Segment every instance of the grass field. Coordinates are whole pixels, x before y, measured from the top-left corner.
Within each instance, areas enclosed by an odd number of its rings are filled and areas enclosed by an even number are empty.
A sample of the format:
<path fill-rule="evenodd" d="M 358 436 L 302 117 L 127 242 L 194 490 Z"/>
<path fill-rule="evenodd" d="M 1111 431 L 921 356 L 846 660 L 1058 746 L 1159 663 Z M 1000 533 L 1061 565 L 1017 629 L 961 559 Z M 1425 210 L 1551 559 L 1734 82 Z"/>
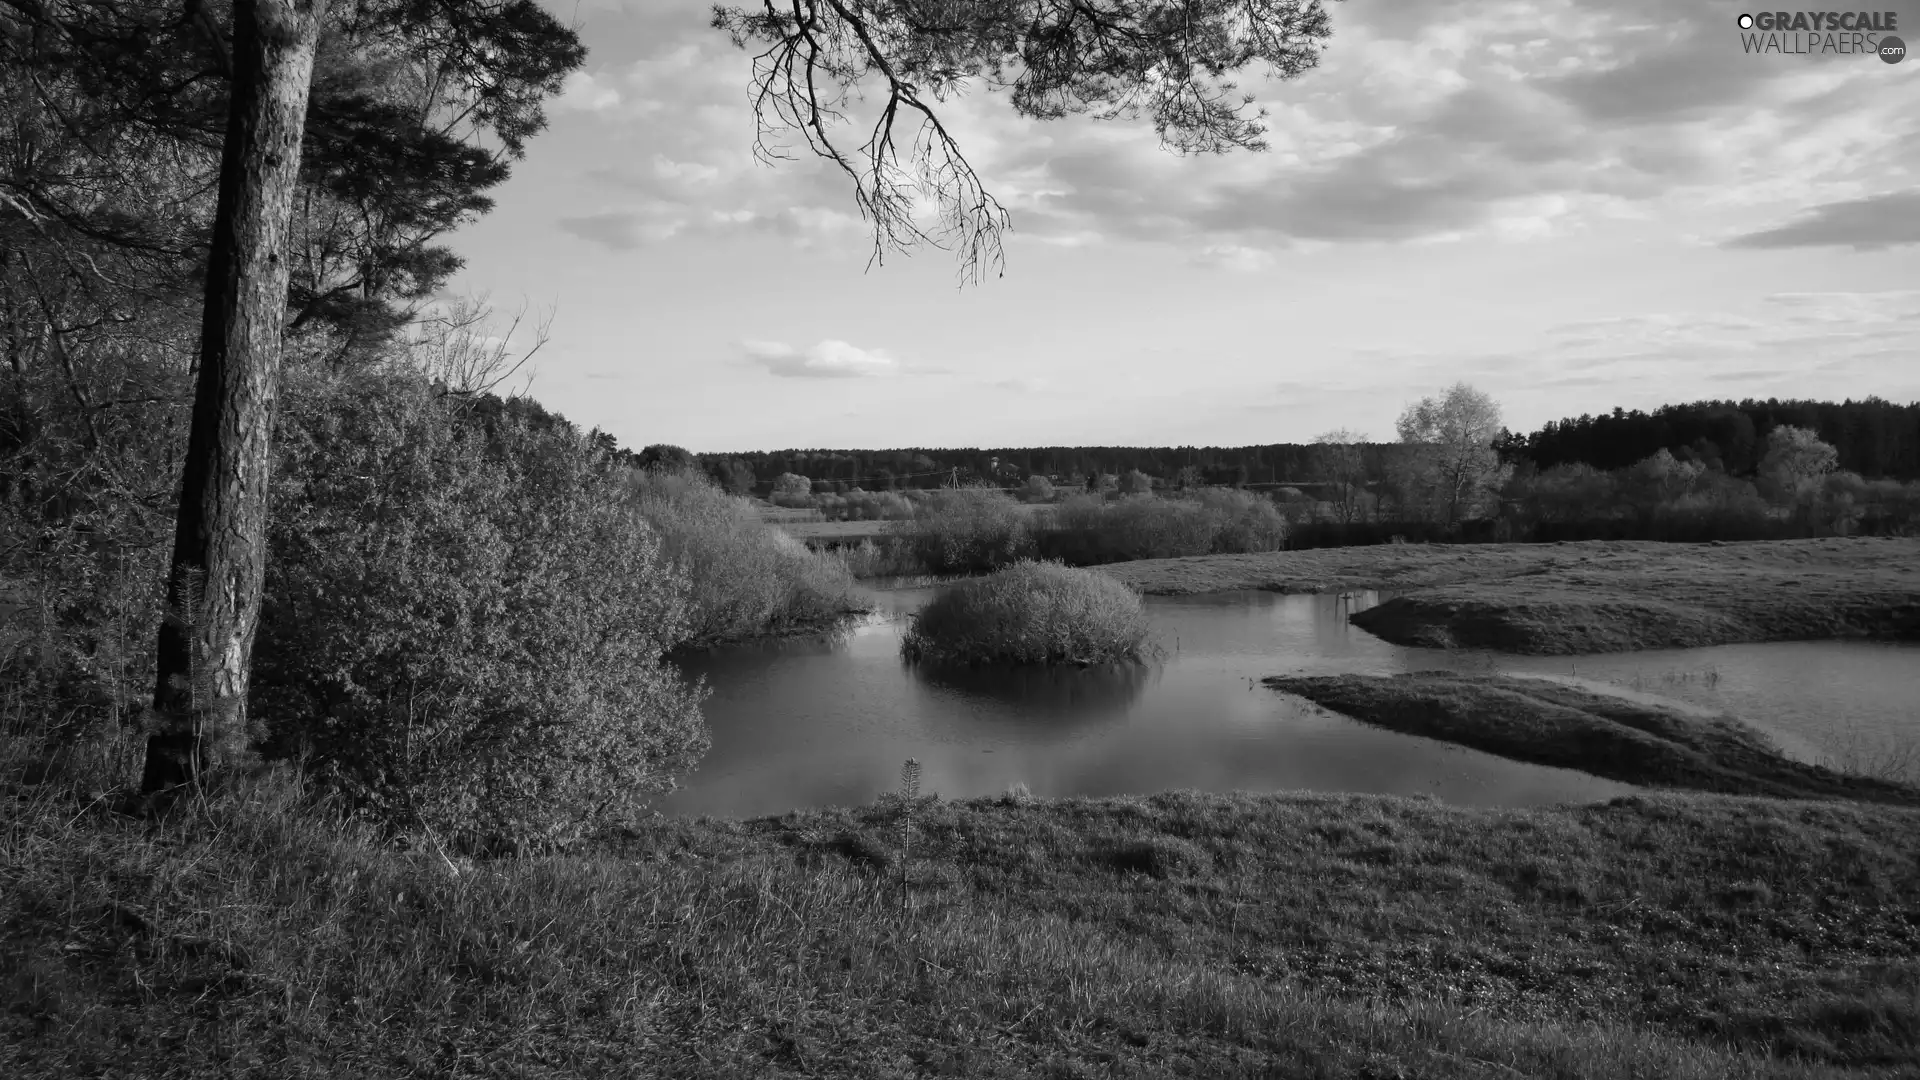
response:
<path fill-rule="evenodd" d="M 1853 538 L 1712 544 L 1598 542 L 1528 545 L 1391 545 L 1144 561 L 1100 568 L 1145 592 L 1180 595 L 1240 589 L 1304 592 L 1374 589 L 1400 591 L 1404 594 L 1354 616 L 1354 623 L 1391 642 L 1418 646 L 1487 648 L 1518 653 L 1563 654 L 1697 646 L 1753 641 L 1854 637 L 1920 638 L 1920 538 Z"/>
<path fill-rule="evenodd" d="M 0 969 L 6 990 L 0 1073 L 11 1076 L 496 1077 L 626 1076 L 1559 1078 L 1897 1077 L 1920 1065 L 1920 812 L 1859 804 L 1671 794 L 1527 811 L 1464 810 L 1424 800 L 1315 795 L 887 802 L 749 821 L 668 821 L 600 854 L 475 865 L 376 846 L 281 786 L 267 785 L 150 825 L 39 794 L 0 803 Z"/>
<path fill-rule="evenodd" d="M 1270 688 L 1303 697 L 1346 716 L 1396 731 L 1444 740 L 1519 760 L 1571 769 L 1642 786 L 1794 798 L 1840 798 L 1920 807 L 1920 789 L 1883 779 L 1850 775 L 1787 758 L 1754 729 L 1735 718 L 1691 716 L 1668 708 L 1597 694 L 1544 679 L 1434 671 L 1387 676 L 1279 676 L 1263 680 Z"/>

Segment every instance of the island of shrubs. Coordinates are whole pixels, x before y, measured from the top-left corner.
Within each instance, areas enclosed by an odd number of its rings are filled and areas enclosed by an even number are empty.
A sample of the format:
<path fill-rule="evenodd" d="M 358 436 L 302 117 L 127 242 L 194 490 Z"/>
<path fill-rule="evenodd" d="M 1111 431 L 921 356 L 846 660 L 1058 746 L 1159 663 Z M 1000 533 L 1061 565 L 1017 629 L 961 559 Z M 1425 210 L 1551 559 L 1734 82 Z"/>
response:
<path fill-rule="evenodd" d="M 1085 665 L 1147 659 L 1152 653 L 1142 601 L 1133 590 L 1103 573 L 1066 567 L 1058 563 L 1021 560 L 989 575 L 959 583 L 927 604 L 915 617 L 901 647 L 908 660 L 936 663 L 1038 665 Z"/>

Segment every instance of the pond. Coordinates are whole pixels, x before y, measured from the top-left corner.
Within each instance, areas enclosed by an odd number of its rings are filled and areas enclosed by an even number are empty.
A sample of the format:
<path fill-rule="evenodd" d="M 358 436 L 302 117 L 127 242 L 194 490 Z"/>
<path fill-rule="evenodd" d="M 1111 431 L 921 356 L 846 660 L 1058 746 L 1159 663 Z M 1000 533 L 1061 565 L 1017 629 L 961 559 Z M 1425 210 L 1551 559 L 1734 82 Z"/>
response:
<path fill-rule="evenodd" d="M 935 594 L 931 588 L 877 591 L 878 612 L 837 635 L 736 646 L 686 658 L 681 666 L 714 688 L 704 707 L 714 744 L 698 770 L 658 805 L 667 813 L 754 816 L 813 806 L 862 804 L 894 786 L 903 759 L 920 759 L 923 791 L 958 798 L 998 794 L 1018 782 L 1036 796 L 1135 794 L 1182 788 L 1216 792 L 1302 790 L 1431 796 L 1461 806 L 1524 806 L 1608 798 L 1632 787 L 1571 771 L 1530 765 L 1439 742 L 1370 728 L 1257 684 L 1261 676 L 1294 672 L 1393 672 L 1439 668 L 1486 668 L 1571 679 L 1754 717 L 1789 753 L 1808 758 L 1830 751 L 1823 726 L 1842 716 L 1855 738 L 1920 737 L 1910 701 L 1920 700 L 1920 647 L 1841 642 L 1739 646 L 1603 657 L 1533 658 L 1398 647 L 1347 624 L 1348 615 L 1381 599 L 1377 593 L 1306 595 L 1243 593 L 1146 598 L 1150 622 L 1167 655 L 1160 663 L 1135 668 L 931 674 L 902 662 L 897 653 L 908 615 Z"/>

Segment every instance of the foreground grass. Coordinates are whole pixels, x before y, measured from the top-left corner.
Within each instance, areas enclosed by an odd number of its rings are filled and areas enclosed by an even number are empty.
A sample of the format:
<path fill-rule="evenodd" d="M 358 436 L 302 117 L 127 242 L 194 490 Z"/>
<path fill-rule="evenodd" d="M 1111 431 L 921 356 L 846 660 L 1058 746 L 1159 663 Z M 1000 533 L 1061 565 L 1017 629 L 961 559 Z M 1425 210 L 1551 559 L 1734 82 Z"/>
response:
<path fill-rule="evenodd" d="M 1661 706 L 1604 695 L 1542 679 L 1486 674 L 1431 671 L 1387 676 L 1277 676 L 1262 680 L 1267 685 L 1378 727 L 1457 743 L 1518 760 L 1578 770 L 1620 781 L 1654 787 L 1792 798 L 1841 798 L 1920 807 L 1920 789 L 1887 780 L 1844 773 L 1786 758 L 1756 730 L 1734 718 L 1692 716 Z"/>
<path fill-rule="evenodd" d="M 1849 804 L 1669 795 L 1522 812 L 1477 811 L 1382 797 L 1162 795 L 1137 799 L 889 803 L 752 821 L 664 822 L 599 855 L 472 865 L 380 847 L 271 783 L 149 826 L 46 795 L 8 799 L 0 812 L 0 972 L 5 972 L 0 1074 L 179 1076 L 787 1076 L 1788 1077 L 1895 1076 L 1920 1064 L 1920 812 Z M 915 817 L 911 862 L 897 859 L 905 814 Z"/>
<path fill-rule="evenodd" d="M 1714 645 L 1739 642 L 1852 637 L 1920 639 L 1920 538 L 1849 538 L 1710 544 L 1606 542 L 1524 545 L 1393 545 L 1150 561 L 1104 567 L 1103 571 L 1149 594 L 1186 594 L 1243 589 L 1301 592 L 1371 589 L 1403 591 L 1402 595 L 1352 616 L 1354 624 L 1397 644 L 1558 655 Z"/>

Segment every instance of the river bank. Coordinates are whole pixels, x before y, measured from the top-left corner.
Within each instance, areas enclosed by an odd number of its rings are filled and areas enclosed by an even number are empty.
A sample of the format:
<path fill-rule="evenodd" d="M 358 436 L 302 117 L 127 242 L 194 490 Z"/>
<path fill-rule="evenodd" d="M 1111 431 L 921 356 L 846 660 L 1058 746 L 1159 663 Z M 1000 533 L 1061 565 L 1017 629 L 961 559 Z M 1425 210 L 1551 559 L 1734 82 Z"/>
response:
<path fill-rule="evenodd" d="M 1521 761 L 1571 769 L 1635 785 L 1695 791 L 1805 799 L 1848 799 L 1920 807 L 1920 788 L 1876 778 L 1848 774 L 1787 758 L 1759 732 L 1735 718 L 1691 715 L 1660 705 L 1599 694 L 1544 679 L 1491 674 L 1430 671 L 1395 675 L 1275 676 L 1262 681 L 1269 688 L 1298 696 L 1357 720 L 1394 731 L 1451 742 Z"/>
<path fill-rule="evenodd" d="M 1920 811 L 1854 804 L 1666 794 L 1522 811 L 1468 810 L 1413 798 L 1165 794 L 1121 799 L 900 801 L 750 820 L 665 820 L 597 853 L 477 864 L 379 845 L 283 788 L 261 787 L 149 825 L 42 795 L 0 801 L 0 969 L 7 972 L 0 1071 L 18 1075 L 144 1073 L 159 1059 L 180 1075 L 397 1077 L 426 1075 L 963 1076 L 1666 1077 L 1891 1077 L 1920 1063 Z"/>
<path fill-rule="evenodd" d="M 1525 545 L 1391 545 L 1144 561 L 1099 568 L 1148 594 L 1185 595 L 1244 589 L 1296 592 L 1387 590 L 1401 595 L 1353 615 L 1353 623 L 1394 644 L 1559 655 L 1824 638 L 1920 639 L 1920 538 L 1845 538 L 1701 544 L 1601 542 Z"/>

